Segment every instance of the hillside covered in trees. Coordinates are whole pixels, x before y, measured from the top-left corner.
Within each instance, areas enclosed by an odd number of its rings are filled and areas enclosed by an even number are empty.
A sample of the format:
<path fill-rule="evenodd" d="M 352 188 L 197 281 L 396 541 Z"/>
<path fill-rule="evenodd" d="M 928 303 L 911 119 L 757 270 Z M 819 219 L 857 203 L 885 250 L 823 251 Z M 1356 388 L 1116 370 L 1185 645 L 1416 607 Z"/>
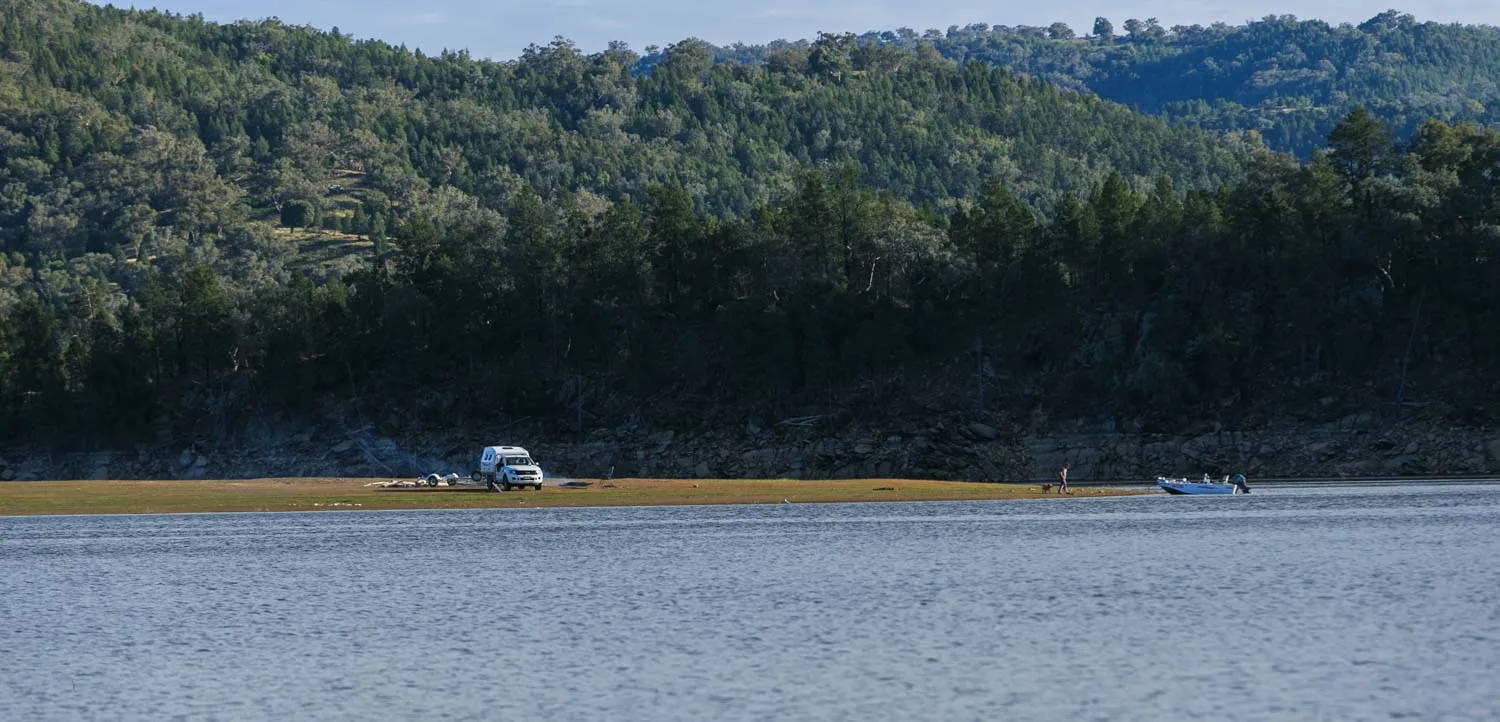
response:
<path fill-rule="evenodd" d="M 54 188 L 87 178 L 102 153 L 128 160 L 145 133 L 203 156 L 201 173 L 244 190 L 250 209 L 323 198 L 316 183 L 339 169 L 361 171 L 391 202 L 407 203 L 415 193 L 447 186 L 495 207 L 523 184 L 551 199 L 582 188 L 612 199 L 638 197 L 652 183 L 686 188 L 700 210 L 722 216 L 741 216 L 783 194 L 803 166 L 824 163 L 858 168 L 861 182 L 915 202 L 947 206 L 997 176 L 1043 202 L 1083 189 L 1115 170 L 1141 185 L 1163 174 L 1185 187 L 1209 187 L 1238 173 L 1236 149 L 1207 133 L 1175 129 L 1117 106 L 974 64 L 963 67 L 917 50 L 853 47 L 830 40 L 810 59 L 758 66 L 714 65 L 707 48 L 691 41 L 673 47 L 646 77 L 632 74 L 639 58 L 623 48 L 585 57 L 564 40 L 531 49 L 517 62 L 500 64 L 456 54 L 427 57 L 385 44 L 271 22 L 218 25 L 191 18 L 100 8 L 73 0 L 20 0 L 6 4 L 0 19 L 0 56 L 5 64 L 5 128 L 17 137 L 8 155 L 32 157 L 69 177 L 47 179 Z M 109 207 L 132 205 L 108 198 Z"/>
<path fill-rule="evenodd" d="M 906 48 L 928 46 L 945 57 L 961 62 L 977 61 L 1108 99 L 1183 124 L 1221 131 L 1257 131 L 1271 149 L 1306 156 L 1323 142 L 1335 123 L 1356 107 L 1363 107 L 1406 138 L 1426 119 L 1491 123 L 1500 120 L 1500 28 L 1418 21 L 1413 16 L 1389 10 L 1355 26 L 1276 15 L 1235 27 L 1224 24 L 1163 27 L 1156 19 L 1098 18 L 1091 28 L 1073 28 L 1061 23 L 1040 27 L 977 24 L 919 33 L 910 29 L 866 33 L 849 40 L 864 44 Z M 769 45 L 716 48 L 716 57 L 746 62 L 811 52 L 809 42 L 782 42 Z"/>
<path fill-rule="evenodd" d="M 164 424 L 226 434 L 253 417 L 360 402 L 384 425 L 486 423 L 526 417 L 568 431 L 628 422 L 670 427 L 846 407 L 868 417 L 901 415 L 939 391 L 981 382 L 985 409 L 1021 420 L 1071 415 L 1118 418 L 1135 428 L 1170 429 L 1185 422 L 1257 423 L 1328 403 L 1434 402 L 1480 417 L 1500 392 L 1499 358 L 1500 136 L 1474 126 L 1425 122 L 1406 143 L 1366 111 L 1351 111 L 1306 165 L 1235 138 L 1177 128 L 1097 99 L 918 48 L 862 46 L 840 37 L 757 64 L 715 63 L 707 47 L 685 42 L 640 75 L 640 59 L 621 48 L 586 57 L 560 42 L 507 64 L 418 54 L 276 22 L 230 25 L 53 0 L 8 2 L 0 24 L 0 426 L 10 438 L 133 440 Z"/>

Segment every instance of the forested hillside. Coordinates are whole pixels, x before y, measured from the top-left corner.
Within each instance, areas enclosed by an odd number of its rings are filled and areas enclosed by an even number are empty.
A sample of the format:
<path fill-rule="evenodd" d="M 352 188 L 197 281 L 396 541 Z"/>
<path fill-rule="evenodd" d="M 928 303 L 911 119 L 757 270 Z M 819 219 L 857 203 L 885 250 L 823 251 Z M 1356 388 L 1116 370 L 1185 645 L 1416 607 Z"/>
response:
<path fill-rule="evenodd" d="M 931 46 L 943 56 L 960 61 L 978 61 L 1106 98 L 1184 124 L 1222 131 L 1256 130 L 1270 148 L 1306 157 L 1345 114 L 1362 105 L 1405 138 L 1428 118 L 1489 123 L 1500 121 L 1500 28 L 1420 22 L 1411 16 L 1390 10 L 1354 27 L 1277 15 L 1236 27 L 1223 24 L 1163 27 L 1156 19 L 1099 18 L 1092 28 L 1073 28 L 1061 23 L 1045 27 L 972 25 L 918 33 L 910 29 L 866 33 L 857 39 L 859 43 L 899 47 Z M 810 51 L 809 42 L 716 48 L 717 57 L 745 62 Z"/>
<path fill-rule="evenodd" d="M 932 53 L 825 38 L 806 55 L 780 54 L 757 66 L 715 62 L 701 44 L 677 45 L 645 75 L 625 49 L 584 57 L 562 42 L 501 65 L 453 55 L 429 59 L 394 47 L 276 23 L 228 25 L 51 0 L 0 5 L 0 426 L 9 438 L 134 440 L 166 424 L 219 434 L 270 413 L 352 403 L 383 426 L 477 424 L 524 418 L 571 431 L 627 422 L 673 427 L 840 407 L 870 418 L 960 402 L 1023 421 L 1067 414 L 1118 417 L 1141 428 L 1288 418 L 1313 404 L 1418 401 L 1483 410 L 1499 394 L 1500 224 L 1500 136 L 1471 126 L 1425 123 L 1408 144 L 1361 109 L 1348 114 L 1310 164 L 1131 113 L 1121 107 L 973 63 L 959 66 Z M 957 386 L 986 388 L 983 398 L 953 401 Z"/>
<path fill-rule="evenodd" d="M 362 173 L 370 187 L 397 204 L 419 200 L 424 192 L 447 186 L 496 209 L 523 184 L 551 199 L 582 188 L 613 200 L 641 196 L 647 186 L 661 182 L 686 188 L 700 211 L 736 217 L 783 196 L 801 167 L 819 164 L 855 167 L 862 182 L 904 199 L 947 207 L 991 177 L 1005 178 L 1030 199 L 1048 201 L 1088 187 L 1114 169 L 1141 186 L 1163 174 L 1185 187 L 1209 187 L 1238 173 L 1234 148 L 1209 134 L 1171 128 L 1116 106 L 977 65 L 963 67 L 913 50 L 821 46 L 816 57 L 762 66 L 714 65 L 706 47 L 690 42 L 675 46 L 647 78 L 630 74 L 638 59 L 624 48 L 586 57 L 564 41 L 531 49 L 519 62 L 499 64 L 456 54 L 428 58 L 389 45 L 273 23 L 218 25 L 195 19 L 99 8 L 72 0 L 16 0 L 0 16 L 0 51 L 8 158 L 33 158 L 48 169 L 27 193 L 48 198 L 47 208 L 81 218 L 70 242 L 102 247 L 98 236 L 122 222 L 113 211 L 143 205 L 140 198 L 109 197 L 103 181 L 116 161 L 139 168 L 171 157 L 167 171 L 197 178 L 176 192 L 203 214 L 253 212 L 297 201 L 326 206 L 323 182 L 341 171 Z M 40 238 L 24 242 L 42 245 L 70 241 Z"/>

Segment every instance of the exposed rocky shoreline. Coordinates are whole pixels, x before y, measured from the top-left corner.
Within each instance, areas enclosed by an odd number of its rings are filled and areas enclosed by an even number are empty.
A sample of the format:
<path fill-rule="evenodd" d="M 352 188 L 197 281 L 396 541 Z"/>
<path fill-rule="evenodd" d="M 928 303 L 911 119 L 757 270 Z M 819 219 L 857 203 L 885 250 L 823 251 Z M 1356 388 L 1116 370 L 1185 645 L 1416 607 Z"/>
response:
<path fill-rule="evenodd" d="M 160 438 L 150 443 L 108 450 L 67 452 L 0 447 L 0 480 L 77 479 L 186 479 L 326 476 L 403 478 L 432 472 L 470 472 L 483 445 L 501 443 L 525 445 L 553 477 L 762 478 L 922 478 L 942 480 L 1022 481 L 1048 478 L 1065 461 L 1071 464 L 1073 479 L 1140 480 L 1163 474 L 1183 475 L 1243 473 L 1252 478 L 1412 476 L 1500 473 L 1500 429 L 1441 428 L 1431 423 L 1384 423 L 1367 414 L 1355 414 L 1334 422 L 1300 428 L 1229 430 L 1189 435 L 1130 433 L 1101 428 L 1038 432 L 1012 429 L 956 413 L 902 421 L 864 424 L 810 417 L 765 426 L 754 423 L 695 431 L 660 430 L 635 425 L 595 430 L 583 436 L 515 430 L 480 436 L 468 431 L 383 433 L 366 427 L 343 432 L 309 428 L 239 434 L 231 438 Z"/>

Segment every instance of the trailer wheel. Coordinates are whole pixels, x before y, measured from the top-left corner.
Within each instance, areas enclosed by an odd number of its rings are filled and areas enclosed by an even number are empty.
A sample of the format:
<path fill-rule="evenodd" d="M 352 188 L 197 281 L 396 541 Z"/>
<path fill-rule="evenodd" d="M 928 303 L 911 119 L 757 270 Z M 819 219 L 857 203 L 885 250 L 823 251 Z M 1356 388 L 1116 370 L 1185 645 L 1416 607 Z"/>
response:
<path fill-rule="evenodd" d="M 438 484 L 438 477 L 435 475 L 429 475 L 426 479 L 426 485 L 429 487 L 436 487 Z"/>
<path fill-rule="evenodd" d="M 482 473 L 476 470 L 476 471 L 471 472 L 470 480 L 476 483 L 480 482 L 483 478 Z"/>

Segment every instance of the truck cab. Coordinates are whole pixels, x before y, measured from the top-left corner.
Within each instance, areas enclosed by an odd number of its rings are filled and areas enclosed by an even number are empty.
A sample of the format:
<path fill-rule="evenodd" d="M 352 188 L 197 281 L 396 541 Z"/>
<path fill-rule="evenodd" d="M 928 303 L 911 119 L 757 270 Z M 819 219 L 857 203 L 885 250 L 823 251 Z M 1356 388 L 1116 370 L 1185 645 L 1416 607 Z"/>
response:
<path fill-rule="evenodd" d="M 542 488 L 544 476 L 542 471 L 525 448 L 514 446 L 490 446 L 481 451 L 479 469 L 473 475 L 474 481 L 483 481 L 491 491 L 508 491 L 514 488 L 530 487 L 538 491 Z"/>

